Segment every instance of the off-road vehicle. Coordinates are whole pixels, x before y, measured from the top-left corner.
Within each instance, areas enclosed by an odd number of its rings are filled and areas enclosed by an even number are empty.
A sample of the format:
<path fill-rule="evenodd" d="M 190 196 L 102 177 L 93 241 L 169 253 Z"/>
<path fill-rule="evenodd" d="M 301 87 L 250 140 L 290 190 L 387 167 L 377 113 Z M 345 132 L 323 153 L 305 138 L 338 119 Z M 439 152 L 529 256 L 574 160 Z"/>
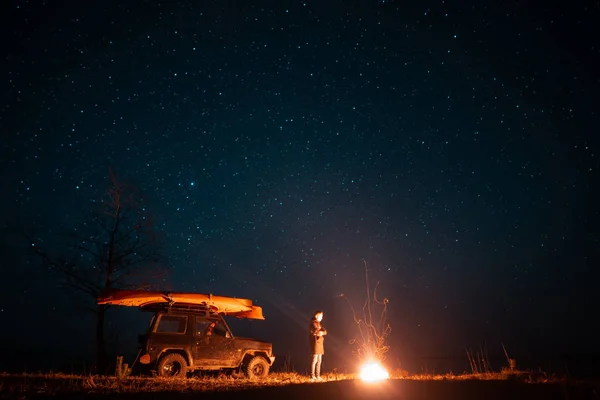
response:
<path fill-rule="evenodd" d="M 183 377 L 189 372 L 207 370 L 221 370 L 245 375 L 250 378 L 259 379 L 266 377 L 274 360 L 271 343 L 247 338 L 235 337 L 223 317 L 225 315 L 243 318 L 264 319 L 261 307 L 253 306 L 250 300 L 191 293 L 170 293 L 139 291 L 113 291 L 102 296 L 97 303 L 131 306 L 138 306 L 141 310 L 155 312 L 146 333 L 138 337 L 141 345 L 139 363 L 155 371 L 158 376 L 172 376 Z"/>

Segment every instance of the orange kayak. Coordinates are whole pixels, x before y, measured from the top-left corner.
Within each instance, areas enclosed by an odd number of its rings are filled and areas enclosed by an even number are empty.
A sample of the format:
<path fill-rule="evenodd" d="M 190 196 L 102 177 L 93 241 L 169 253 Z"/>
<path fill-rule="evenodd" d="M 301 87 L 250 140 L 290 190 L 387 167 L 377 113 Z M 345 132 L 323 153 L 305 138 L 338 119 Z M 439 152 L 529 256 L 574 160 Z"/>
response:
<path fill-rule="evenodd" d="M 223 315 L 241 318 L 257 319 L 264 320 L 261 307 L 253 305 L 251 300 L 233 297 L 217 296 L 209 294 L 157 291 L 112 289 L 101 294 L 97 302 L 98 304 L 113 305 L 147 308 L 154 306 L 169 306 L 174 307 L 201 306 Z"/>

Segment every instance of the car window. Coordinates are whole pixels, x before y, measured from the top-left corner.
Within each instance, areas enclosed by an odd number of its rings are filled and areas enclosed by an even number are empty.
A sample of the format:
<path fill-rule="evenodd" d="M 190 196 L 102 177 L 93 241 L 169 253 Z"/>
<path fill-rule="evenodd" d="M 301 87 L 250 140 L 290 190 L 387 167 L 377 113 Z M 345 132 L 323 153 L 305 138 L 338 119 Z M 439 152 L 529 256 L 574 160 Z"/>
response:
<path fill-rule="evenodd" d="M 206 332 L 210 321 L 197 319 L 196 321 L 196 325 L 195 334 L 201 336 Z"/>
<path fill-rule="evenodd" d="M 162 315 L 158 323 L 156 330 L 157 333 L 176 333 L 185 334 L 187 326 L 187 316 L 182 316 Z"/>
<path fill-rule="evenodd" d="M 196 324 L 196 335 L 203 336 L 210 336 L 214 335 L 219 336 L 226 336 L 226 330 L 224 326 L 221 321 L 217 320 L 203 320 L 197 319 Z"/>

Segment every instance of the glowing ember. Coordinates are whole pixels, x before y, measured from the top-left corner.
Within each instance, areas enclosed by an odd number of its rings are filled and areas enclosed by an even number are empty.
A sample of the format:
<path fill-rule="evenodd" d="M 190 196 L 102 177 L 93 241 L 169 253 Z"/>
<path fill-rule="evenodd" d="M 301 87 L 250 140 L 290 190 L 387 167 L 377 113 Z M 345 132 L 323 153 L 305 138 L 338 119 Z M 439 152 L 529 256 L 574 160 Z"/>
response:
<path fill-rule="evenodd" d="M 360 372 L 360 378 L 364 381 L 371 382 L 383 380 L 389 378 L 389 375 L 386 369 L 382 367 L 379 363 L 375 362 L 369 362 L 364 364 Z"/>

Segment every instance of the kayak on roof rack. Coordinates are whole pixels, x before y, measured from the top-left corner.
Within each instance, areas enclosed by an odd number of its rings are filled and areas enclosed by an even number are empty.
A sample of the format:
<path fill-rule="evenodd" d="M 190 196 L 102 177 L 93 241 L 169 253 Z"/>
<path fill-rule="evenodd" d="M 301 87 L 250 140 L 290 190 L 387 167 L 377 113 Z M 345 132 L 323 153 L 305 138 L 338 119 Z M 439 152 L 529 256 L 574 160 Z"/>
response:
<path fill-rule="evenodd" d="M 99 297 L 97 303 L 99 304 L 138 307 L 142 309 L 154 309 L 158 307 L 162 307 L 166 308 L 173 307 L 185 307 L 192 308 L 195 306 L 201 306 L 213 312 L 226 316 L 233 316 L 239 318 L 243 318 L 265 320 L 262 311 L 262 307 L 253 305 L 252 301 L 248 299 L 222 296 L 216 296 L 212 294 L 160 291 L 134 290 L 111 289 L 102 293 Z"/>

